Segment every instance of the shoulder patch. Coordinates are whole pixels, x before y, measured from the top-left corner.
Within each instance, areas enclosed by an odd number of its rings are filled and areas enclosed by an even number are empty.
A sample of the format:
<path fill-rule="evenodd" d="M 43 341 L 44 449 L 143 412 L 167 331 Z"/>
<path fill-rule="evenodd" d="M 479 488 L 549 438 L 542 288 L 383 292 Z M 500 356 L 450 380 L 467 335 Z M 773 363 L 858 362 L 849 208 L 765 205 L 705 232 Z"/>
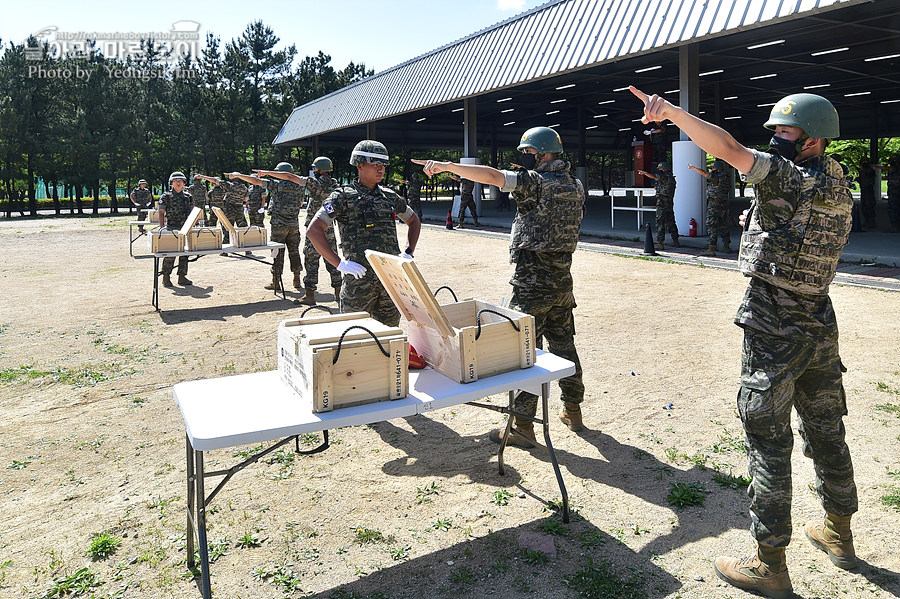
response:
<path fill-rule="evenodd" d="M 330 215 L 334 213 L 335 209 L 331 202 L 328 202 L 323 205 L 324 208 L 326 213 Z"/>

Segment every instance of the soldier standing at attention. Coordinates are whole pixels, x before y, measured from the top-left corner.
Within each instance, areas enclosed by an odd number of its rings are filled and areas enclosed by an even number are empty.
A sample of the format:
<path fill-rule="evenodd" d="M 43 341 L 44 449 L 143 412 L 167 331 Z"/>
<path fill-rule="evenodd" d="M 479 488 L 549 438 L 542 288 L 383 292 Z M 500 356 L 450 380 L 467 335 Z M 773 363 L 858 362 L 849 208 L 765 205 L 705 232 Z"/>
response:
<path fill-rule="evenodd" d="M 574 343 L 575 332 L 573 310 L 576 306 L 571 272 L 572 256 L 577 246 L 585 196 L 582 183 L 569 173 L 570 163 L 559 158 L 563 148 L 558 132 L 548 127 L 535 127 L 524 132 L 518 147 L 522 169 L 503 171 L 484 165 L 468 165 L 446 162 L 415 160 L 428 176 L 447 171 L 483 184 L 494 185 L 506 192 L 511 192 L 518 206 L 511 232 L 510 261 L 516 265 L 511 284 L 513 289 L 509 307 L 534 316 L 536 345 L 543 349 L 543 337 L 547 340 L 551 352 L 575 363 L 576 373 L 560 380 L 561 398 L 565 405 L 559 417 L 572 432 L 583 429 L 581 407 L 584 395 L 581 364 Z M 531 448 L 536 442 L 532 419 L 537 409 L 537 395 L 519 390 L 514 399 L 515 410 L 523 415 L 515 417 L 515 436 L 509 437 L 508 444 Z M 489 438 L 499 443 L 503 433 L 499 430 L 492 430 Z"/>
<path fill-rule="evenodd" d="M 718 237 L 722 238 L 724 253 L 731 253 L 730 241 L 728 208 L 730 176 L 724 161 L 715 160 L 708 171 L 689 164 L 688 168 L 695 171 L 707 179 L 706 196 L 707 203 L 706 218 L 707 233 L 709 237 L 708 248 L 701 252 L 701 256 L 716 256 Z"/>
<path fill-rule="evenodd" d="M 632 86 L 631 90 L 644 104 L 644 120 L 669 119 L 705 151 L 730 163 L 756 188 L 755 198 L 740 219 L 745 227 L 741 242 L 739 262 L 742 272 L 751 279 L 734 322 L 744 329 L 741 377 L 737 406 L 745 430 L 748 458 L 751 532 L 757 544 L 756 554 L 743 560 L 719 556 L 714 563 L 717 575 L 730 584 L 776 598 L 792 597 L 792 587 L 786 564 L 786 550 L 791 538 L 791 455 L 794 440 L 790 412 L 796 408 L 804 455 L 813 459 L 817 491 L 825 512 L 824 520 L 807 522 L 804 533 L 813 546 L 825 552 L 833 564 L 846 570 L 857 565 L 850 522 L 858 508 L 857 491 L 842 417 L 847 414 L 835 314 L 828 293 L 842 250 L 849 238 L 853 200 L 839 163 L 823 154 L 830 140 L 839 136 L 839 117 L 833 105 L 821 96 L 804 93 L 788 95 L 775 104 L 764 127 L 774 131 L 768 153 L 746 148 L 725 131 L 690 114 L 656 95 L 648 96 Z"/>
<path fill-rule="evenodd" d="M 163 193 L 158 202 L 160 227 L 166 226 L 169 230 L 176 230 L 182 227 L 193 207 L 193 198 L 185 191 L 186 177 L 182 172 L 177 171 L 170 174 L 169 181 L 172 190 Z M 175 261 L 175 257 L 165 257 L 161 269 L 163 286 L 168 287 L 173 287 L 170 277 Z M 179 256 L 178 269 L 178 284 L 185 286 L 192 285 L 192 281 L 187 279 L 188 265 L 188 256 Z"/>
<path fill-rule="evenodd" d="M 329 175 L 333 170 L 333 164 L 330 158 L 320 156 L 313 161 L 314 176 L 310 177 L 299 176 L 293 173 L 277 171 L 254 171 L 261 176 L 268 176 L 293 182 L 307 189 L 309 193 L 309 201 L 306 208 L 305 228 L 308 228 L 315 215 L 329 196 L 337 187 L 337 182 Z M 320 255 L 316 250 L 308 236 L 304 242 L 303 252 L 305 275 L 303 279 L 305 294 L 300 303 L 307 305 L 316 305 L 315 294 L 318 281 Z M 326 268 L 330 275 L 335 301 L 340 297 L 341 285 L 341 274 L 336 267 L 326 260 Z M 337 244 L 333 229 L 329 228 L 324 232 L 332 252 L 337 252 Z"/>
<path fill-rule="evenodd" d="M 287 162 L 279 162 L 274 171 L 253 170 L 258 175 L 245 175 L 237 172 L 231 173 L 229 177 L 240 179 L 254 185 L 258 185 L 269 191 L 269 204 L 271 235 L 271 241 L 285 243 L 293 276 L 293 287 L 298 290 L 302 288 L 301 273 L 303 269 L 299 249 L 301 236 L 299 225 L 299 213 L 303 198 L 303 189 L 297 182 L 278 179 L 273 180 L 260 178 L 269 173 L 293 173 L 293 166 Z M 279 251 L 273 261 L 271 282 L 264 289 L 275 290 L 281 289 L 281 277 L 284 266 L 284 251 Z"/>
<path fill-rule="evenodd" d="M 225 206 L 224 203 L 225 190 L 222 179 L 216 177 L 200 176 L 214 185 L 208 194 L 208 202 L 210 207 L 210 218 L 208 222 L 208 225 L 215 227 L 218 222 L 218 219 L 215 213 L 211 209 L 213 207 L 218 207 L 224 211 Z"/>
<path fill-rule="evenodd" d="M 133 205 L 137 207 L 137 221 L 143 221 L 147 214 L 147 210 L 152 206 L 153 200 L 152 192 L 147 187 L 147 181 L 141 178 L 138 183 L 138 187 L 133 190 L 129 196 Z M 138 230 L 143 233 L 144 229 L 143 225 L 139 225 Z"/>
<path fill-rule="evenodd" d="M 260 185 L 253 184 L 249 190 L 247 207 L 251 226 L 264 227 L 265 207 L 265 188 Z"/>
<path fill-rule="evenodd" d="M 869 158 L 862 158 L 856 180 L 860 187 L 861 209 L 863 220 L 863 227 L 870 229 L 877 229 L 876 208 L 876 194 L 875 190 L 876 174 L 876 168 L 880 168 L 880 165 L 871 165 Z"/>
<path fill-rule="evenodd" d="M 671 165 L 667 162 L 660 162 L 657 167 L 659 173 L 655 175 L 639 169 L 637 174 L 641 174 L 653 180 L 656 190 L 656 215 L 657 241 L 655 249 L 664 249 L 664 243 L 666 231 L 670 233 L 672 240 L 672 246 L 676 248 L 680 247 L 678 232 L 674 214 L 674 196 L 676 188 L 676 181 L 671 172 Z"/>
<path fill-rule="evenodd" d="M 206 187 L 203 182 L 203 176 L 199 174 L 194 174 L 192 184 L 187 189 L 188 193 L 192 196 L 193 202 L 193 206 L 199 208 L 203 211 L 200 217 L 205 225 L 207 221 L 206 216 L 207 192 Z"/>
<path fill-rule="evenodd" d="M 421 225 L 419 219 L 402 198 L 391 190 L 378 184 L 384 179 L 386 166 L 390 164 L 387 149 L 378 141 L 364 140 L 355 145 L 349 163 L 358 169 L 358 178 L 349 185 L 337 188 L 324 202 L 307 229 L 307 238 L 324 259 L 345 275 L 340 294 L 340 308 L 342 312 L 366 311 L 375 319 L 389 326 L 398 326 L 401 314 L 373 271 L 364 268 L 365 250 L 372 250 L 411 258 L 418 242 Z M 337 223 L 340 233 L 343 259 L 331 248 L 325 232 L 333 223 Z M 394 214 L 408 225 L 406 249 L 400 252 Z"/>
<path fill-rule="evenodd" d="M 247 227 L 247 222 L 244 213 L 244 208 L 245 204 L 249 198 L 249 189 L 243 182 L 226 180 L 223 183 L 226 193 L 224 199 L 226 216 L 235 227 Z M 232 178 L 232 174 L 227 174 L 227 178 Z"/>
<path fill-rule="evenodd" d="M 408 206 L 415 212 L 421 222 L 423 215 L 421 201 L 421 191 L 423 184 L 416 173 L 412 173 L 409 181 L 407 181 L 408 188 L 407 199 Z"/>

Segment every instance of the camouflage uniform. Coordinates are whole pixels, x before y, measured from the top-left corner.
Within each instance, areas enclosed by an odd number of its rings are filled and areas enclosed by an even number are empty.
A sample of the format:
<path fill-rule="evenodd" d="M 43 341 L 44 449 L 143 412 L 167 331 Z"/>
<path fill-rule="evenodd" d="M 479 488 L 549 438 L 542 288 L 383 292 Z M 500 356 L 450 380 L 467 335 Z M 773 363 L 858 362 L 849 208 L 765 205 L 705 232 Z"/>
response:
<path fill-rule="evenodd" d="M 400 251 L 395 221 L 392 214 L 396 214 L 406 223 L 414 214 L 404 199 L 388 188 L 378 185 L 372 191 L 357 180 L 350 185 L 339 188 L 330 195 L 315 216 L 330 226 L 334 221 L 339 226 L 343 259 L 363 265 L 368 264 L 364 251 L 371 250 L 397 255 Z M 378 321 L 390 326 L 398 326 L 401 315 L 372 268 L 368 268 L 365 275 L 359 279 L 352 276 L 346 276 L 341 287 L 340 306 L 342 312 L 366 311 Z"/>
<path fill-rule="evenodd" d="M 237 181 L 226 181 L 222 184 L 226 192 L 224 197 L 225 211 L 226 216 L 233 226 L 238 227 L 246 227 L 247 223 L 244 214 L 244 204 L 249 196 L 249 191 L 246 185 Z M 223 242 L 229 243 L 229 235 L 226 229 L 223 234 Z"/>
<path fill-rule="evenodd" d="M 148 189 L 142 189 L 138 187 L 133 190 L 132 194 L 133 200 L 138 205 L 137 216 L 137 221 L 143 221 L 146 217 L 147 213 L 147 209 L 151 207 L 153 202 L 153 197 L 152 192 Z M 142 226 L 140 230 L 144 230 Z"/>
<path fill-rule="evenodd" d="M 875 189 L 876 173 L 874 168 L 869 165 L 861 165 L 856 180 L 860 188 L 860 206 L 865 226 L 872 227 L 876 227 L 876 198 Z"/>
<path fill-rule="evenodd" d="M 730 194 L 730 177 L 727 169 L 709 170 L 706 192 L 707 205 L 706 222 L 710 248 L 715 248 L 720 236 L 725 248 L 730 248 L 730 243 L 728 205 Z"/>
<path fill-rule="evenodd" d="M 417 178 L 408 181 L 407 204 L 416 214 L 421 221 L 422 217 L 421 192 L 423 182 Z"/>
<path fill-rule="evenodd" d="M 206 215 L 207 193 L 206 187 L 202 180 L 196 179 L 193 184 L 184 188 L 184 190 L 192 196 L 193 202 L 193 207 L 200 208 L 203 212 L 200 218 L 204 220 L 204 225 L 207 221 Z"/>
<path fill-rule="evenodd" d="M 894 154 L 887 164 L 892 168 L 888 173 L 887 182 L 888 208 L 889 219 L 892 229 L 896 229 L 900 228 L 900 154 Z"/>
<path fill-rule="evenodd" d="M 547 340 L 550 352 L 575 363 L 576 373 L 560 380 L 561 397 L 564 402 L 580 404 L 584 396 L 581 365 L 574 342 L 575 332 L 573 310 L 576 306 L 571 272 L 572 256 L 577 244 L 585 196 L 582 183 L 569 173 L 570 164 L 562 160 L 555 160 L 537 166 L 535 170 L 501 171 L 507 180 L 500 191 L 511 192 L 518 206 L 512 228 L 509 260 L 516 264 L 512 284 L 511 308 L 532 315 L 535 319 L 535 339 L 538 348 L 543 348 L 543 337 Z M 517 411 L 529 416 L 536 415 L 537 395 L 520 390 L 515 396 L 514 404 Z"/>
<path fill-rule="evenodd" d="M 306 187 L 309 193 L 309 199 L 306 209 L 305 228 L 309 226 L 317 212 L 321 209 L 323 203 L 337 187 L 337 181 L 324 172 L 312 177 L 306 178 Z M 303 283 L 305 290 L 316 290 L 318 282 L 320 255 L 307 237 L 304 242 L 303 255 L 305 273 Z M 337 288 L 341 286 L 342 276 L 335 266 L 331 265 L 327 260 L 323 260 L 331 279 L 331 288 Z M 325 237 L 331 248 L 337 254 L 337 245 L 334 230 L 330 227 L 325 230 Z"/>
<path fill-rule="evenodd" d="M 212 189 L 208 193 L 208 203 L 210 207 L 218 207 L 224 211 L 224 197 L 226 192 L 223 184 L 213 185 Z M 210 209 L 210 218 L 207 224 L 213 227 L 218 223 L 218 219 L 215 213 Z"/>
<path fill-rule="evenodd" d="M 265 188 L 259 185 L 252 185 L 249 190 L 248 195 L 248 212 L 251 226 L 264 227 L 265 207 Z M 263 208 L 263 212 L 259 211 Z"/>
<path fill-rule="evenodd" d="M 656 194 L 656 217 L 657 239 L 658 243 L 663 244 L 667 230 L 670 234 L 674 243 L 677 242 L 679 236 L 675 220 L 674 211 L 674 197 L 676 186 L 676 181 L 672 173 L 664 171 L 658 171 L 657 178 L 655 182 Z"/>
<path fill-rule="evenodd" d="M 173 230 L 180 229 L 185 223 L 193 207 L 193 198 L 184 189 L 179 194 L 171 190 L 162 194 L 158 202 L 159 209 L 165 209 L 165 217 L 166 227 Z M 175 257 L 165 257 L 162 262 L 161 275 L 170 275 L 174 267 Z M 188 271 L 188 256 L 178 256 L 178 276 L 186 276 Z"/>
<path fill-rule="evenodd" d="M 474 182 L 464 178 L 460 178 L 460 195 L 461 199 L 458 217 L 461 226 L 463 224 L 465 215 L 466 208 L 468 208 L 476 225 L 478 224 L 478 216 L 476 210 L 477 209 L 473 194 L 474 188 Z"/>
<path fill-rule="evenodd" d="M 299 248 L 301 238 L 299 226 L 299 213 L 303 198 L 302 186 L 289 180 L 263 180 L 270 194 L 269 210 L 270 214 L 271 241 L 285 244 L 289 258 L 291 272 L 297 277 L 302 271 L 302 265 Z M 284 253 L 283 249 L 276 256 L 271 270 L 274 278 L 280 279 L 284 265 Z"/>
<path fill-rule="evenodd" d="M 817 492 L 827 513 L 848 516 L 857 511 L 857 493 L 842 418 L 848 413 L 842 381 L 843 366 L 838 353 L 838 328 L 828 291 L 840 254 L 849 237 L 853 201 L 838 163 L 829 157 L 814 156 L 797 165 L 776 155 L 754 151 L 754 165 L 745 180 L 755 185 L 756 199 L 752 202 L 749 226 L 741 238 L 740 269 L 751 279 L 734 322 L 744 329 L 740 391 L 736 401 L 746 434 L 751 502 L 751 532 L 760 545 L 785 548 L 791 539 L 791 457 L 793 442 L 791 410 L 796 408 L 804 455 L 813 459 Z"/>

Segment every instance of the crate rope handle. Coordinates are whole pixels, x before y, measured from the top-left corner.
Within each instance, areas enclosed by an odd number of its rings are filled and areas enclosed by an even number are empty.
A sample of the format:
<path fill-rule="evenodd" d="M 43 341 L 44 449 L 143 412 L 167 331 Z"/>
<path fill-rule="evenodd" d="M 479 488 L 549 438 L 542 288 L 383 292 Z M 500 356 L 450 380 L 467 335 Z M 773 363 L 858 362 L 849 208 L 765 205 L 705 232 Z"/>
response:
<path fill-rule="evenodd" d="M 439 292 L 444 289 L 448 290 L 451 294 L 453 298 L 454 302 L 458 302 L 457 296 L 456 295 L 454 291 L 448 286 L 440 286 L 434 293 L 434 297 L 436 297 L 438 293 Z"/>
<path fill-rule="evenodd" d="M 382 354 L 386 357 L 390 357 L 390 353 L 384 349 L 380 341 L 374 333 L 365 327 L 358 325 L 354 325 L 349 327 L 341 334 L 332 364 L 334 365 L 338 361 L 343 341 L 346 334 L 353 329 L 360 329 L 372 336 Z"/>
<path fill-rule="evenodd" d="M 301 318 L 305 316 L 309 311 L 317 309 L 326 311 L 330 314 L 335 314 L 330 307 L 319 305 L 310 306 L 303 311 L 300 316 Z"/>
<path fill-rule="evenodd" d="M 475 340 L 479 339 L 481 332 L 481 315 L 486 312 L 494 314 L 502 317 L 509 321 L 513 327 L 516 332 L 519 332 L 520 330 L 519 326 L 508 316 L 493 310 L 487 309 L 482 309 L 477 313 L 476 318 L 477 330 L 475 336 Z"/>

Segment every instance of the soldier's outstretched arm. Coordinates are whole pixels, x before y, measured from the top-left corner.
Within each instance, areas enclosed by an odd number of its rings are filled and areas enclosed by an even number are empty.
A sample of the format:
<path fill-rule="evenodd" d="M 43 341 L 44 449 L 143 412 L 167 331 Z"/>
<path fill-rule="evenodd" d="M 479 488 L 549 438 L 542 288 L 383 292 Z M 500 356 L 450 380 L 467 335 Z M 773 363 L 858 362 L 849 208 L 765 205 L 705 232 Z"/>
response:
<path fill-rule="evenodd" d="M 268 176 L 279 179 L 291 181 L 300 184 L 304 184 L 306 178 L 289 172 L 281 171 L 276 171 L 256 169 L 251 170 L 260 177 L 264 176 Z"/>
<path fill-rule="evenodd" d="M 505 177 L 502 172 L 492 167 L 484 165 L 472 165 L 438 161 L 413 159 L 412 162 L 424 166 L 423 170 L 429 177 L 442 172 L 449 172 L 465 178 L 475 182 L 502 187 L 505 183 Z"/>
<path fill-rule="evenodd" d="M 259 185 L 263 185 L 263 180 L 259 176 L 251 175 L 245 175 L 241 173 L 237 172 L 233 172 L 228 174 L 229 179 L 238 179 L 254 184 Z"/>
<path fill-rule="evenodd" d="M 631 85 L 629 90 L 644 103 L 644 115 L 642 119 L 644 123 L 669 120 L 681 129 L 693 141 L 706 152 L 729 163 L 743 173 L 749 173 L 754 163 L 753 153 L 722 128 L 702 120 L 665 100 L 657 94 L 649 95 Z"/>

